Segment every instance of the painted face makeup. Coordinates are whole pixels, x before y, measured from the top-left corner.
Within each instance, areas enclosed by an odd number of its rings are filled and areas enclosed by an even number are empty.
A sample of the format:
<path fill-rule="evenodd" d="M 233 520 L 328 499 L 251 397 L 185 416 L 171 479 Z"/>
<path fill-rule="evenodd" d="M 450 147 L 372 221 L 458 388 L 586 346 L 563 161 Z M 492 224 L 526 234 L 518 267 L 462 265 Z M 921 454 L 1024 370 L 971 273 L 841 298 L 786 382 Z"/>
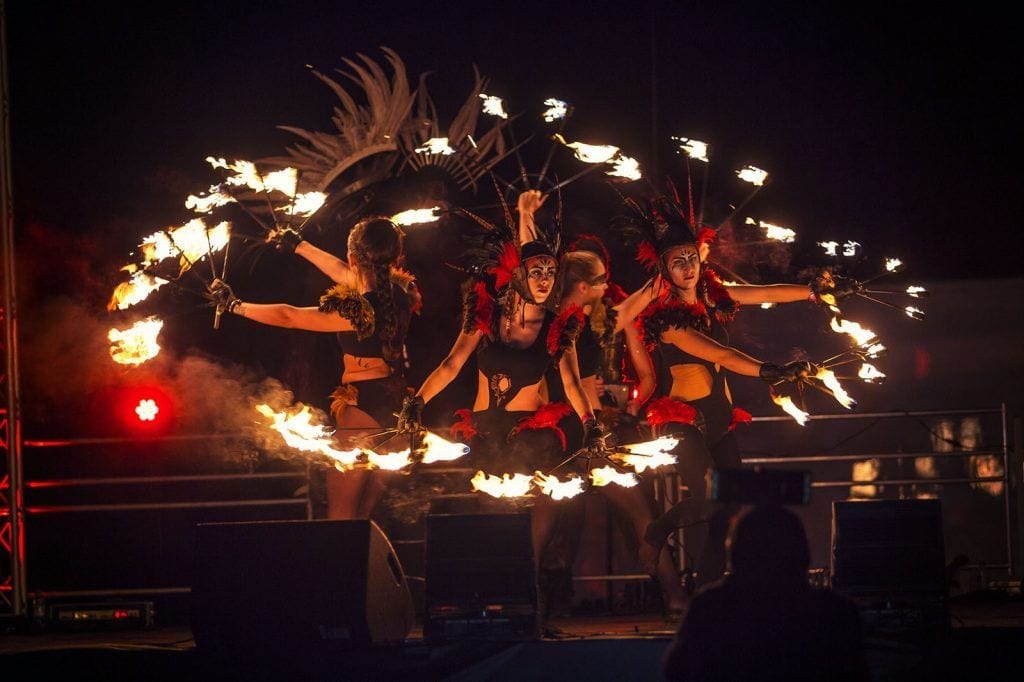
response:
<path fill-rule="evenodd" d="M 526 264 L 528 283 L 531 293 L 537 303 L 543 303 L 550 294 L 553 289 L 558 269 L 556 260 L 549 257 L 538 257 L 529 259 Z"/>
<path fill-rule="evenodd" d="M 675 286 L 685 289 L 693 288 L 696 284 L 700 268 L 700 260 L 696 245 L 683 245 L 670 249 L 665 255 L 665 261 L 672 281 Z"/>

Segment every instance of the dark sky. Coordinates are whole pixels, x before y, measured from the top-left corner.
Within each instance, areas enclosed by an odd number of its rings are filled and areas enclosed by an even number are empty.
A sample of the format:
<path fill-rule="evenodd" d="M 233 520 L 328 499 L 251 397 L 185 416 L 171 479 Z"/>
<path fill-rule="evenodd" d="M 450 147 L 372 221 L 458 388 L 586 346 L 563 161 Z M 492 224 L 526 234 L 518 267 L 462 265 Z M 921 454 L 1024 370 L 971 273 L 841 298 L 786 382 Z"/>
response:
<path fill-rule="evenodd" d="M 663 143 L 672 134 L 710 141 L 719 172 L 749 163 L 770 171 L 773 183 L 758 198 L 759 217 L 792 226 L 807 245 L 820 238 L 850 238 L 904 259 L 920 278 L 1019 276 L 1021 198 L 1014 168 L 1019 137 L 1015 99 L 1017 69 L 1008 16 L 974 5 L 950 9 L 934 4 L 872 3 L 727 3 L 479 3 L 456 11 L 447 3 L 258 2 L 172 3 L 159 0 L 147 3 L 17 2 L 6 5 L 16 220 L 21 227 L 34 222 L 87 235 L 118 236 L 126 250 L 155 227 L 176 222 L 184 195 L 210 185 L 207 154 L 252 158 L 280 152 L 295 139 L 274 127 L 283 124 L 327 130 L 333 97 L 304 65 L 329 71 L 361 53 L 383 62 L 382 45 L 396 49 L 413 77 L 430 70 L 430 90 L 441 108 L 456 106 L 470 89 L 475 64 L 514 114 L 554 94 L 577 107 L 566 136 L 617 144 L 646 164 L 673 170 Z"/>

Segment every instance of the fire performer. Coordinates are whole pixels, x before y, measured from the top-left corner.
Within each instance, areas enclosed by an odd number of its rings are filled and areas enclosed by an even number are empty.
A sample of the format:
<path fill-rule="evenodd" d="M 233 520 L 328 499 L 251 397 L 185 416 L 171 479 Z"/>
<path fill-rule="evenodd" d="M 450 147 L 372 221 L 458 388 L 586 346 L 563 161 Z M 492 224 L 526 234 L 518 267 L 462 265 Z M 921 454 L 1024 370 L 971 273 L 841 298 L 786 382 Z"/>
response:
<path fill-rule="evenodd" d="M 605 436 L 579 378 L 575 341 L 584 318 L 580 307 L 567 308 L 557 315 L 544 306 L 554 289 L 558 268 L 557 239 L 536 238 L 517 247 L 516 231 L 506 207 L 504 231 L 490 224 L 485 236 L 498 241 L 473 252 L 480 260 L 471 269 L 480 275 L 467 282 L 462 329 L 448 355 L 404 404 L 399 420 L 399 430 L 412 431 L 421 428 L 423 407 L 454 380 L 475 350 L 479 385 L 472 410 L 459 410 L 464 419 L 451 428 L 471 439 L 471 464 L 482 471 L 500 476 L 509 472 L 529 473 L 548 470 L 564 460 L 566 444 L 557 423 L 571 408 L 565 405 L 547 406 L 539 390 L 546 371 L 552 363 L 558 367 L 571 406 L 583 424 L 583 443 L 596 446 Z M 535 496 L 532 506 L 532 537 L 535 562 L 549 536 L 554 516 L 554 501 L 544 494 Z"/>
<path fill-rule="evenodd" d="M 412 313 L 419 307 L 419 294 L 412 276 L 396 267 L 403 252 L 403 232 L 387 217 L 373 216 L 359 221 L 349 233 L 347 262 L 312 245 L 292 230 L 281 230 L 272 237 L 282 248 L 303 256 L 337 283 L 322 296 L 318 307 L 300 307 L 279 303 L 250 303 L 237 298 L 227 284 L 216 280 L 211 293 L 214 303 L 226 311 L 263 324 L 311 331 L 336 333 L 343 357 L 341 384 L 333 391 L 331 408 L 338 430 L 353 438 L 362 432 L 378 431 L 382 425 L 391 423 L 408 394 L 404 371 L 403 352 Z M 395 472 L 361 469 L 342 471 L 331 469 L 326 473 L 327 517 L 331 519 L 368 518 Z"/>
<path fill-rule="evenodd" d="M 669 286 L 669 293 L 645 309 L 636 321 L 646 348 L 657 356 L 657 386 L 664 396 L 646 405 L 647 422 L 654 428 L 665 426 L 679 438 L 677 468 L 690 494 L 647 527 L 640 553 L 647 571 L 655 571 L 668 533 L 681 526 L 687 529 L 686 545 L 695 561 L 700 584 L 716 579 L 724 569 L 724 541 L 729 517 L 723 514 L 715 518 L 709 539 L 706 474 L 714 467 L 739 467 L 742 461 L 732 428 L 749 415 L 733 407 L 724 369 L 773 384 L 800 379 L 815 371 L 808 362 L 792 362 L 783 366 L 756 359 L 729 345 L 726 324 L 736 315 L 739 303 L 786 302 L 805 300 L 815 295 L 810 286 L 781 284 L 725 286 L 713 270 L 702 264 L 701 250 L 711 235 L 707 232 L 696 233 L 676 202 L 663 195 L 643 202 L 631 201 L 632 215 L 618 217 L 613 228 L 643 240 L 639 248 L 644 261 L 657 269 Z M 641 374 L 655 372 L 649 356 L 631 354 Z"/>
<path fill-rule="evenodd" d="M 646 287 L 628 299 L 619 287 L 610 290 L 607 253 L 598 237 L 588 235 L 581 239 L 577 239 L 561 260 L 556 297 L 559 309 L 581 308 L 584 313 L 584 325 L 576 344 L 579 373 L 593 405 L 600 405 L 597 393 L 597 376 L 602 360 L 602 346 L 612 343 L 618 328 L 616 321 L 632 319 L 638 310 L 635 300 L 649 301 L 655 286 Z M 612 484 L 598 488 L 611 504 L 626 518 L 633 529 L 637 542 L 644 537 L 647 526 L 655 520 L 654 511 L 643 487 L 639 486 L 628 487 Z M 565 532 L 557 546 L 548 546 L 548 553 L 554 555 L 554 563 L 562 562 L 562 569 L 571 572 L 582 524 L 573 524 L 572 511 L 582 511 L 581 501 L 569 501 L 559 517 Z M 664 552 L 652 574 L 661 587 L 667 615 L 681 612 L 684 602 L 684 594 L 670 557 Z M 550 401 L 564 400 L 565 391 L 560 377 L 549 371 L 546 381 Z M 596 307 L 603 308 L 604 328 L 601 339 L 592 330 L 590 317 Z M 570 451 L 580 449 L 579 438 L 570 438 L 577 443 Z M 626 300 L 625 306 L 612 307 L 612 300 L 621 303 Z"/>

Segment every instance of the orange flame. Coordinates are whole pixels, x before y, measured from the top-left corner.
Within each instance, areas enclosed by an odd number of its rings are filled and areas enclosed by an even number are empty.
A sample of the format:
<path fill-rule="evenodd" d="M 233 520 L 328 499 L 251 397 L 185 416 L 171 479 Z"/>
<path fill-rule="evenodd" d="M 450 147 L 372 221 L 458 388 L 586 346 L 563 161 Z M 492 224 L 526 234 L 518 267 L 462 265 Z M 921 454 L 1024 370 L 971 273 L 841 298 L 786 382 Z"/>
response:
<path fill-rule="evenodd" d="M 577 142 L 568 143 L 561 134 L 557 134 L 552 137 L 560 143 L 574 150 L 574 154 L 577 159 L 586 163 L 597 164 L 610 162 L 619 151 L 619 147 L 608 145 L 595 145 Z"/>
<path fill-rule="evenodd" d="M 678 142 L 679 150 L 684 153 L 689 157 L 707 163 L 709 162 L 708 153 L 708 145 L 700 141 L 684 137 L 676 136 L 670 138 Z"/>
<path fill-rule="evenodd" d="M 842 387 L 834 372 L 826 368 L 821 367 L 814 377 L 819 380 L 830 390 L 837 401 L 845 408 L 850 409 L 856 406 L 856 401 L 851 398 Z"/>
<path fill-rule="evenodd" d="M 680 443 L 678 439 L 666 436 L 662 436 L 654 440 L 620 446 L 632 454 L 615 453 L 613 457 L 634 468 L 637 473 L 641 473 L 648 469 L 653 469 L 663 466 L 676 463 L 678 458 L 670 452 Z"/>
<path fill-rule="evenodd" d="M 858 323 L 845 319 L 840 320 L 834 317 L 831 321 L 830 325 L 833 330 L 838 333 L 846 333 L 853 339 L 857 346 L 865 347 L 870 345 L 877 340 L 877 335 L 872 331 L 863 327 Z"/>
<path fill-rule="evenodd" d="M 534 475 L 533 481 L 541 490 L 545 494 L 555 500 L 570 499 L 585 491 L 584 479 L 574 475 L 570 476 L 566 481 L 561 481 L 554 475 L 549 476 L 537 470 Z"/>
<path fill-rule="evenodd" d="M 805 425 L 808 420 L 809 414 L 797 407 L 789 396 L 783 396 L 772 393 L 771 398 L 775 404 L 779 406 L 788 414 L 793 417 L 795 421 L 801 425 Z"/>
<path fill-rule="evenodd" d="M 151 294 L 169 281 L 149 274 L 140 270 L 136 271 L 134 265 L 129 265 L 122 269 L 133 273 L 130 280 L 117 285 L 107 306 L 108 312 L 118 309 L 123 310 L 144 300 Z"/>
<path fill-rule="evenodd" d="M 310 407 L 304 405 L 290 415 L 286 411 L 277 412 L 265 404 L 255 405 L 256 410 L 273 421 L 269 427 L 282 434 L 285 442 L 288 446 L 300 451 L 322 454 L 336 461 L 335 466 L 344 469 L 352 468 L 361 451 L 357 449 L 342 451 L 333 447 L 333 431 L 322 425 L 312 423 L 313 414 Z"/>
<path fill-rule="evenodd" d="M 157 342 L 157 337 L 163 326 L 163 321 L 153 315 L 144 320 L 138 321 L 126 330 L 110 329 L 108 333 L 108 340 L 113 344 L 110 348 L 111 359 L 120 364 L 138 366 L 157 355 L 160 351 L 160 347 Z"/>
<path fill-rule="evenodd" d="M 861 368 L 858 373 L 858 377 L 868 382 L 876 381 L 884 379 L 887 376 L 869 363 L 863 363 Z"/>
<path fill-rule="evenodd" d="M 638 161 L 635 159 L 624 155 L 620 155 L 611 160 L 615 169 L 606 172 L 607 176 L 622 177 L 633 181 L 641 179 L 642 175 L 640 171 Z"/>
<path fill-rule="evenodd" d="M 459 458 L 469 453 L 470 449 L 468 446 L 462 443 L 449 441 L 430 431 L 426 431 L 423 441 L 425 451 L 423 455 L 422 462 L 426 464 L 442 461 L 451 461 Z"/>
<path fill-rule="evenodd" d="M 525 474 L 504 474 L 500 477 L 486 474 L 482 471 L 478 471 L 470 481 L 474 490 L 483 492 L 497 498 L 523 497 L 529 494 L 533 478 Z"/>
<path fill-rule="evenodd" d="M 768 175 L 766 171 L 760 169 L 749 165 L 741 169 L 735 171 L 737 176 L 742 180 L 757 186 L 762 186 L 766 180 Z"/>
<path fill-rule="evenodd" d="M 601 487 L 614 483 L 623 487 L 634 487 L 640 482 L 635 473 L 621 472 L 610 466 L 605 467 L 595 468 L 590 471 L 591 480 L 594 486 Z"/>
<path fill-rule="evenodd" d="M 414 224 L 418 224 L 436 222 L 440 216 L 439 211 L 441 210 L 439 206 L 428 208 L 406 210 L 392 216 L 391 220 L 395 223 L 402 226 L 409 226 Z"/>

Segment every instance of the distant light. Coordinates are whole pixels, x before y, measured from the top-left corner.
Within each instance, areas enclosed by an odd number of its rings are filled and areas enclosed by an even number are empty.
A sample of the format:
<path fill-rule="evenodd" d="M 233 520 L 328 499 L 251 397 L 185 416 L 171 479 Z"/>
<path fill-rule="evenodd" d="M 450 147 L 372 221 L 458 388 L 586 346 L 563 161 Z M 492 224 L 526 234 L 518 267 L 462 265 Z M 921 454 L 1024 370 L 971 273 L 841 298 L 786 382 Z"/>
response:
<path fill-rule="evenodd" d="M 139 421 L 148 422 L 154 421 L 160 410 L 156 401 L 152 399 L 141 399 L 134 410 L 138 417 Z"/>

